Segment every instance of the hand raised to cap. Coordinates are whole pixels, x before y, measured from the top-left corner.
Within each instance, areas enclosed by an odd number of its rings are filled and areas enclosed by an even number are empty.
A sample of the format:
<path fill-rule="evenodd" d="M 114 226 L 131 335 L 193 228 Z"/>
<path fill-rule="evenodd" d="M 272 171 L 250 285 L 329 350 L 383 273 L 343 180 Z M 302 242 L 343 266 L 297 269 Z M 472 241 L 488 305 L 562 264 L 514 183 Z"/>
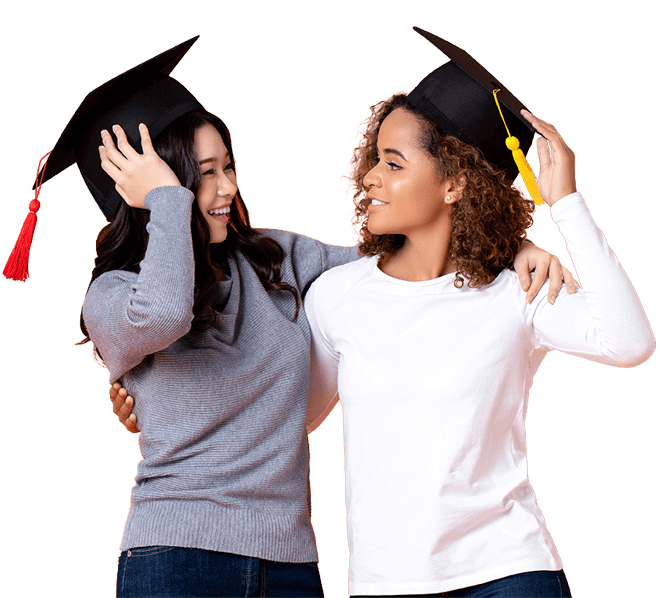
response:
<path fill-rule="evenodd" d="M 111 135 L 105 130 L 101 131 L 102 144 L 99 148 L 102 169 L 116 182 L 115 188 L 128 205 L 135 208 L 145 208 L 144 201 L 146 195 L 154 189 L 164 186 L 180 186 L 180 182 L 174 172 L 158 155 L 153 147 L 147 127 L 142 123 L 139 128 L 143 153 L 136 152 L 128 141 L 125 133 L 121 126 L 114 124 L 113 129 L 118 141 L 116 146 Z"/>
<path fill-rule="evenodd" d="M 543 200 L 550 206 L 563 197 L 576 191 L 575 168 L 575 157 L 573 152 L 566 144 L 554 126 L 536 117 L 526 110 L 522 110 L 521 114 L 530 122 L 542 137 L 537 139 L 537 149 L 540 166 L 539 174 L 537 178 L 537 184 Z"/>

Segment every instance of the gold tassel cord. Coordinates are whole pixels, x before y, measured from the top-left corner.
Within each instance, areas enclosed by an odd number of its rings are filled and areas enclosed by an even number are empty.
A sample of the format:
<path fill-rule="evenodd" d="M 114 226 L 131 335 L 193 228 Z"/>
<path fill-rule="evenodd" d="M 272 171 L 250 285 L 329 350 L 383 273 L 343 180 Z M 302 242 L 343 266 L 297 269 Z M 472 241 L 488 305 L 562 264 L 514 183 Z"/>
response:
<path fill-rule="evenodd" d="M 493 92 L 495 102 L 508 134 L 506 141 L 506 146 L 512 151 L 512 155 L 529 193 L 534 202 L 538 205 L 542 205 L 544 202 L 541 197 L 537 184 L 535 175 L 526 158 L 523 152 L 520 148 L 520 143 L 518 139 L 511 135 L 498 101 L 497 94 L 501 89 L 494 89 Z"/>

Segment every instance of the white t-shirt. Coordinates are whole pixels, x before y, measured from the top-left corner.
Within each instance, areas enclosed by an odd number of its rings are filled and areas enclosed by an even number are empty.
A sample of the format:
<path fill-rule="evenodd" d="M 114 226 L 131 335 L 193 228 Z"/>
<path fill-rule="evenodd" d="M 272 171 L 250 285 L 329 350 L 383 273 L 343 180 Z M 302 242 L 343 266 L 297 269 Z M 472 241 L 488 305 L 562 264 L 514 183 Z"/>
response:
<path fill-rule="evenodd" d="M 561 293 L 552 307 L 547 300 L 548 284 L 529 305 L 515 273 L 505 269 L 491 284 L 481 288 L 454 287 L 454 274 L 423 282 L 410 282 L 389 277 L 378 268 L 375 256 L 329 270 L 313 284 L 304 303 L 312 330 L 312 363 L 308 420 L 314 429 L 330 411 L 337 388 L 343 408 L 351 594 L 399 594 L 440 592 L 475 585 L 520 572 L 561 569 L 562 564 L 527 477 L 525 417 L 531 380 L 547 351 L 555 349 L 611 365 L 634 366 L 648 358 L 654 349 L 654 338 L 635 291 L 577 192 L 556 202 L 551 212 L 565 238 L 584 290 L 572 295 Z"/>

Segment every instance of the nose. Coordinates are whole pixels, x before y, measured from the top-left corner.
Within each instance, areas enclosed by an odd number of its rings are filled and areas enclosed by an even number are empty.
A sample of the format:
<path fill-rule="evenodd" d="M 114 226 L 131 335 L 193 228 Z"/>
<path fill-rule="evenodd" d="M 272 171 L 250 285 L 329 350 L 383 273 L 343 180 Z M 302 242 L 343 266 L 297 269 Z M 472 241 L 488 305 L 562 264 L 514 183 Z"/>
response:
<path fill-rule="evenodd" d="M 370 189 L 372 186 L 376 187 L 380 187 L 380 177 L 377 172 L 377 168 L 378 164 L 376 164 L 372 169 L 367 172 L 363 179 L 363 185 L 366 189 Z"/>
<path fill-rule="evenodd" d="M 218 179 L 217 184 L 217 196 L 227 196 L 231 197 L 235 196 L 237 190 L 237 186 L 234 180 L 230 177 L 224 172 L 222 172 Z"/>

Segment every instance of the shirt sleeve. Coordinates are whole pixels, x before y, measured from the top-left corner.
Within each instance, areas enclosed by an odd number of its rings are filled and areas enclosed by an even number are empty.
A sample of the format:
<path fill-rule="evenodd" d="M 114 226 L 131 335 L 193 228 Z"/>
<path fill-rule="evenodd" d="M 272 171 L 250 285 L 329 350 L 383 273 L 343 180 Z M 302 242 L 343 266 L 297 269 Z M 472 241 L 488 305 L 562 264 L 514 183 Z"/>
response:
<path fill-rule="evenodd" d="M 306 418 L 307 431 L 311 433 L 323 422 L 333 409 L 339 400 L 337 392 L 337 374 L 339 355 L 333 348 L 325 331 L 325 310 L 321 308 L 321 281 L 316 281 L 312 285 L 304 300 L 305 308 L 311 331 L 310 368 L 307 411 Z"/>
<path fill-rule="evenodd" d="M 83 304 L 83 318 L 91 339 L 99 351 L 110 373 L 110 381 L 114 382 L 149 355 L 165 348 L 189 331 L 193 317 L 194 265 L 191 231 L 191 211 L 194 195 L 188 189 L 180 187 L 163 187 L 152 191 L 145 197 L 145 205 L 150 211 L 150 220 L 147 226 L 149 237 L 147 249 L 138 274 L 117 270 L 104 273 L 91 284 Z"/>
<path fill-rule="evenodd" d="M 655 349 L 655 340 L 646 315 L 635 290 L 601 231 L 594 222 L 581 195 L 575 192 L 552 205 L 551 213 L 563 236 L 583 288 L 575 294 L 560 293 L 553 306 L 547 300 L 548 284 L 527 309 L 527 317 L 532 325 L 537 349 L 557 350 L 613 366 L 633 367 L 647 360 Z"/>

